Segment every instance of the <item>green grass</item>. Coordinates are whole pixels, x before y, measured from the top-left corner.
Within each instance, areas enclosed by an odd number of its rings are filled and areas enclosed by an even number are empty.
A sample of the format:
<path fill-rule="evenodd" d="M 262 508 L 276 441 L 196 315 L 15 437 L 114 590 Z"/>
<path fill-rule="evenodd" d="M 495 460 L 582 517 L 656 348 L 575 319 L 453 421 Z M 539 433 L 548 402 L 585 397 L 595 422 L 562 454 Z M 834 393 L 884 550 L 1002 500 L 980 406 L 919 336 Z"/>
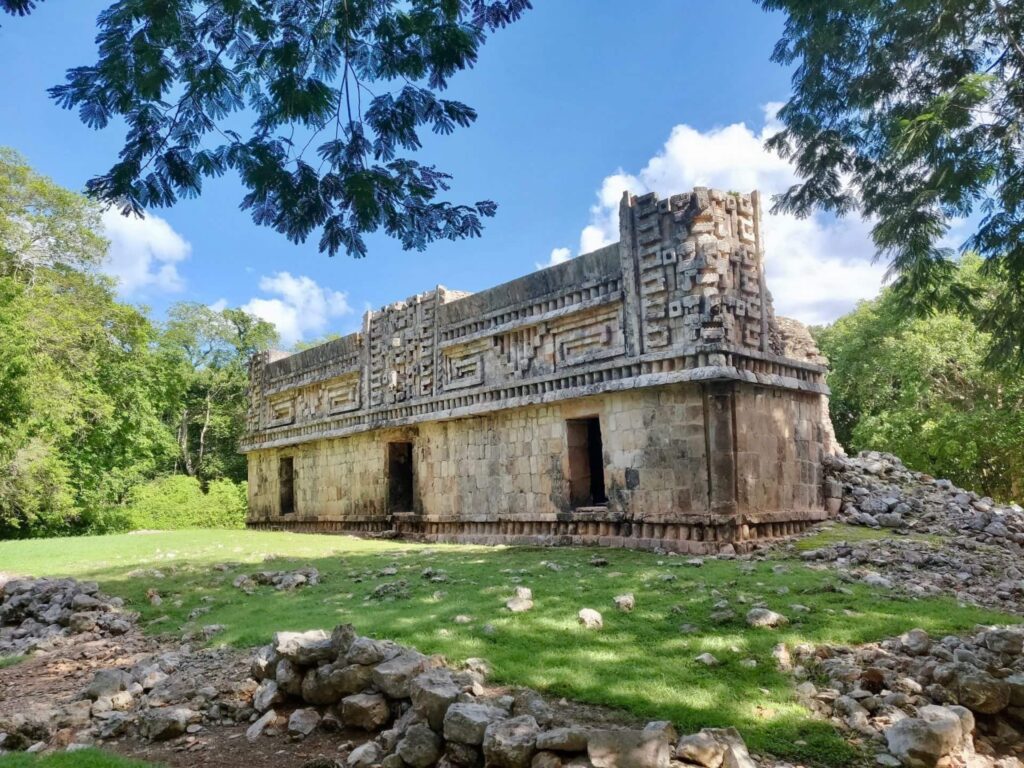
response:
<path fill-rule="evenodd" d="M 131 760 L 118 756 L 92 749 L 87 749 L 69 753 L 65 752 L 41 756 L 24 754 L 11 754 L 0 757 L 0 768 L 151 768 L 154 764 Z"/>
<path fill-rule="evenodd" d="M 0 669 L 11 667 L 23 661 L 26 657 L 22 655 L 12 655 L 10 656 L 0 656 Z"/>
<path fill-rule="evenodd" d="M 815 534 L 797 540 L 795 546 L 798 551 L 805 551 L 829 546 L 843 542 L 854 544 L 867 541 L 874 541 L 896 537 L 892 530 L 880 529 L 836 523 L 823 525 Z M 943 537 L 935 534 L 915 534 L 899 535 L 900 540 L 924 542 L 939 545 L 944 541 Z"/>
<path fill-rule="evenodd" d="M 937 635 L 969 629 L 976 624 L 1017 621 L 1014 617 L 957 604 L 953 599 L 908 600 L 858 584 L 840 585 L 833 573 L 783 559 L 752 563 L 708 560 L 701 569 L 685 565 L 687 559 L 621 550 L 495 548 L 420 545 L 342 537 L 212 530 L 0 543 L 0 559 L 6 569 L 33 575 L 67 575 L 98 580 L 105 591 L 124 597 L 153 632 L 179 632 L 214 622 L 227 627 L 214 641 L 245 647 L 266 643 L 274 630 L 325 627 L 351 621 L 361 633 L 391 638 L 456 662 L 475 655 L 490 660 L 498 682 L 520 684 L 576 699 L 621 707 L 646 718 L 670 719 L 686 733 L 708 726 L 736 725 L 751 748 L 791 759 L 836 766 L 851 765 L 859 756 L 827 723 L 812 718 L 793 699 L 791 679 L 775 670 L 771 650 L 776 643 L 862 643 L 921 627 Z M 285 594 L 266 587 L 249 597 L 230 585 L 235 576 L 262 568 L 286 569 L 313 564 L 323 575 L 322 585 Z M 790 617 L 793 624 L 779 631 L 749 629 L 741 617 L 758 600 Z M 537 607 L 529 613 L 512 615 L 502 605 L 519 583 L 532 587 Z M 401 578 L 408 582 L 409 598 L 384 601 L 366 599 L 376 586 Z M 580 629 L 575 614 L 585 606 L 603 612 L 605 628 L 597 632 Z M 708 616 L 723 598 L 736 610 L 737 620 L 713 626 Z M 632 614 L 618 613 L 612 606 L 613 595 L 634 592 L 638 606 Z M 446 571 L 448 583 L 432 583 L 420 576 L 425 567 Z M 716 668 L 702 667 L 693 657 L 710 650 L 723 664 Z M 146 589 L 157 588 L 165 602 L 156 608 L 145 600 Z M 595 551 L 611 563 L 602 569 L 588 564 Z M 678 630 L 683 623 L 697 624 L 701 631 L 685 635 Z M 189 612 L 204 606 L 211 610 L 192 623 Z M 458 613 L 474 617 L 470 625 L 451 622 Z M 384 566 L 398 569 L 397 576 L 377 576 Z M 753 670 L 739 663 L 749 657 L 759 662 Z M 226 572 L 211 569 L 214 563 L 232 563 Z M 807 614 L 792 610 L 794 602 L 810 608 Z M 558 573 L 542 564 L 545 560 L 562 566 Z"/>

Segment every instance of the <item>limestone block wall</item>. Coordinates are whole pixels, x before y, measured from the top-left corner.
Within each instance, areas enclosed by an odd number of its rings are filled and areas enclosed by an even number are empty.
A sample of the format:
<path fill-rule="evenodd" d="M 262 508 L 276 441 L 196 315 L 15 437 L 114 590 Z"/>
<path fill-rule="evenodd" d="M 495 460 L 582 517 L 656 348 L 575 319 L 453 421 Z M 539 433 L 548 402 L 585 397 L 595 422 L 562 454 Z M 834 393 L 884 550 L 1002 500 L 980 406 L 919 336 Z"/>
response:
<path fill-rule="evenodd" d="M 484 543 L 575 543 L 707 552 L 729 545 L 741 550 L 755 540 L 791 533 L 824 516 L 819 473 L 824 433 L 814 424 L 815 397 L 743 384 L 725 386 L 686 383 L 614 393 L 350 437 L 312 441 L 296 446 L 256 452 L 250 456 L 251 526 L 320 531 L 378 531 L 393 528 L 433 540 Z M 572 498 L 571 423 L 594 418 L 599 422 L 606 501 L 591 506 L 575 504 Z M 389 509 L 388 443 L 411 443 L 414 488 L 410 510 Z M 294 461 L 295 512 L 280 514 L 277 466 L 283 456 Z"/>
<path fill-rule="evenodd" d="M 736 387 L 735 399 L 737 482 L 736 497 L 737 507 L 747 523 L 768 522 L 783 520 L 816 520 L 823 518 L 823 484 L 822 461 L 828 448 L 829 432 L 823 427 L 819 404 L 820 396 L 797 392 L 748 385 Z"/>
<path fill-rule="evenodd" d="M 351 523 L 353 530 L 379 530 L 386 526 L 386 476 L 385 472 L 386 442 L 372 435 L 362 434 L 339 440 L 316 440 L 294 447 L 261 451 L 250 454 L 248 465 L 249 521 L 253 523 L 275 521 L 288 524 L 304 521 L 327 521 Z M 281 490 L 279 473 L 280 459 L 291 457 L 293 462 L 294 512 L 288 515 L 280 514 Z"/>

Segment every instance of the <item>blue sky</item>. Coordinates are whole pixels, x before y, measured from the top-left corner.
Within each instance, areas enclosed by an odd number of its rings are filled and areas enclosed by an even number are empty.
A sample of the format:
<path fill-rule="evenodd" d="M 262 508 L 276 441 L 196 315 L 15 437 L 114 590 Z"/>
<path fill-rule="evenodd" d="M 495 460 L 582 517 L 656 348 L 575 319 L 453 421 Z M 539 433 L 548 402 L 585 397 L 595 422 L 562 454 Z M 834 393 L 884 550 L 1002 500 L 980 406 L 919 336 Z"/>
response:
<path fill-rule="evenodd" d="M 698 184 L 775 193 L 793 181 L 790 167 L 762 150 L 761 142 L 773 129 L 773 107 L 789 95 L 789 72 L 768 60 L 783 18 L 765 13 L 751 0 L 612 2 L 608 0 L 535 0 L 536 9 L 486 42 L 476 69 L 456 75 L 448 94 L 478 109 L 477 123 L 448 137 L 429 137 L 420 157 L 455 175 L 451 200 L 495 199 L 500 208 L 480 239 L 432 244 L 425 252 L 406 252 L 384 236 L 370 237 L 367 259 L 320 255 L 315 240 L 296 246 L 271 230 L 255 226 L 238 205 L 244 190 L 232 175 L 208 184 L 201 198 L 156 211 L 144 222 L 106 217 L 113 253 L 104 269 L 118 278 L 124 299 L 148 305 L 159 318 L 170 303 L 184 300 L 242 306 L 277 323 L 285 342 L 357 329 L 364 311 L 439 285 L 477 291 L 617 239 L 616 206 L 623 189 L 674 194 Z M 38 171 L 75 190 L 112 163 L 123 137 L 116 129 L 95 132 L 49 101 L 45 89 L 61 81 L 66 68 L 94 61 L 95 18 L 105 0 L 48 0 L 31 17 L 0 19 L 0 143 L 20 151 Z M 877 292 L 883 267 L 871 264 L 872 249 L 863 222 L 771 217 L 767 223 L 768 273 L 778 312 L 810 322 L 828 321 Z"/>

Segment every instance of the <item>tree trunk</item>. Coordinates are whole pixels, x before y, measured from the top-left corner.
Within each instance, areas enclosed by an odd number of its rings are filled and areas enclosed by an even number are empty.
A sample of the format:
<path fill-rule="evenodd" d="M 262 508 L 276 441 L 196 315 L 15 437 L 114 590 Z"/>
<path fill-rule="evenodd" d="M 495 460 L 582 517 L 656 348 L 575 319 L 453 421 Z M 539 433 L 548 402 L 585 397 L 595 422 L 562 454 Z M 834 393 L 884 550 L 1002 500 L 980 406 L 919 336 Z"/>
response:
<path fill-rule="evenodd" d="M 188 428 L 189 412 L 187 406 L 183 408 L 178 434 L 178 439 L 181 455 L 185 470 L 187 475 L 192 476 L 195 474 L 191 460 L 188 444 Z"/>
<path fill-rule="evenodd" d="M 197 471 L 201 466 L 203 461 L 205 450 L 205 438 L 209 426 L 211 414 L 211 404 L 212 394 L 209 389 L 206 394 L 206 405 L 203 425 L 200 433 L 199 442 L 198 457 L 196 465 Z"/>

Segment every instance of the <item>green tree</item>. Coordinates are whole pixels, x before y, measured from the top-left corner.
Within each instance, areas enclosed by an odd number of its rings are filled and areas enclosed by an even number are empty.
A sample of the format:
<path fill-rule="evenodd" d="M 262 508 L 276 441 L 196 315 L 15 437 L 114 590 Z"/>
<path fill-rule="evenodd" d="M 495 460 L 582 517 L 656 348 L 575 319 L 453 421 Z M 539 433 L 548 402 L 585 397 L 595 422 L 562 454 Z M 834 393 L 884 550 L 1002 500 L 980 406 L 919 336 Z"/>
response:
<path fill-rule="evenodd" d="M 98 207 L 80 195 L 63 188 L 34 172 L 17 153 L 7 147 L 0 147 L 0 276 L 10 277 L 20 282 L 32 282 L 38 269 L 60 265 L 84 267 L 97 264 L 106 253 L 107 243 L 98 233 L 100 221 Z"/>
<path fill-rule="evenodd" d="M 299 352 L 342 338 L 343 334 L 335 332 L 329 332 L 317 338 L 306 340 L 299 340 L 292 345 L 291 352 Z"/>
<path fill-rule="evenodd" d="M 466 104 L 438 97 L 454 74 L 473 65 L 488 34 L 517 20 L 531 6 L 527 0 L 118 0 L 98 16 L 98 61 L 69 70 L 66 81 L 49 92 L 61 106 L 77 109 L 84 124 L 103 129 L 113 120 L 128 127 L 118 163 L 87 185 L 92 197 L 136 213 L 200 194 L 204 179 L 235 169 L 249 192 L 241 201 L 256 223 L 270 226 L 298 243 L 319 229 L 321 251 L 365 256 L 364 234 L 382 229 L 408 249 L 423 249 L 430 241 L 478 236 L 482 218 L 495 215 L 495 203 L 453 204 L 437 199 L 448 191 L 450 175 L 410 157 L 421 146 L 420 131 L 448 134 L 475 121 L 476 112 Z M 22 16 L 37 7 L 35 0 L 0 0 L 0 8 Z M 238 132 L 239 112 L 254 121 L 247 136 Z"/>
<path fill-rule="evenodd" d="M 216 310 L 208 306 L 194 303 L 178 303 L 169 310 L 167 322 L 159 340 L 160 354 L 172 373 L 171 388 L 178 390 L 172 398 L 177 405 L 173 420 L 177 437 L 179 467 L 188 475 L 207 480 L 224 477 L 239 481 L 246 478 L 246 461 L 238 452 L 238 444 L 244 432 L 247 403 L 247 361 L 256 352 L 269 348 L 278 339 L 274 326 L 239 309 Z"/>
<path fill-rule="evenodd" d="M 952 219 L 972 217 L 973 232 L 964 245 L 984 256 L 988 273 L 997 279 L 999 301 L 986 303 L 979 322 L 992 334 L 991 360 L 1011 359 L 1024 364 L 1024 58 L 1024 4 L 1005 0 L 936 0 L 932 2 L 893 2 L 889 0 L 847 0 L 817 3 L 810 0 L 758 0 L 765 9 L 785 12 L 785 32 L 775 47 L 773 61 L 794 66 L 793 94 L 778 114 L 785 128 L 768 141 L 768 146 L 793 161 L 802 181 L 775 199 L 775 209 L 805 215 L 818 208 L 841 215 L 857 211 L 874 221 L 872 234 L 879 256 L 889 259 L 903 304 L 918 309 L 942 308 L 951 304 L 971 307 L 972 296 L 948 290 L 956 285 L 954 253 L 943 245 Z"/>
<path fill-rule="evenodd" d="M 839 441 L 850 450 L 883 450 L 897 454 L 912 468 L 952 479 L 959 484 L 1005 500 L 1024 498 L 1024 389 L 1024 381 L 1005 369 L 993 369 L 984 364 L 990 340 L 971 317 L 955 312 L 941 312 L 922 318 L 908 318 L 903 312 L 897 292 L 890 288 L 874 301 L 861 303 L 855 310 L 815 334 L 820 346 L 830 361 L 831 412 Z M 999 292 L 992 279 L 983 274 L 981 259 L 969 254 L 953 275 L 953 283 L 991 300 Z"/>
<path fill-rule="evenodd" d="M 0 149 L 0 228 L 4 269 L 0 277 L 0 447 L 0 535 L 73 531 L 83 510 L 120 500 L 132 485 L 171 463 L 174 453 L 173 437 L 160 417 L 159 398 L 162 374 L 150 347 L 156 335 L 144 313 L 115 301 L 112 281 L 81 268 L 99 262 L 106 244 L 98 232 L 98 206 L 34 173 L 15 153 Z"/>
<path fill-rule="evenodd" d="M 17 154 L 0 148 L 0 509 L 0 537 L 131 529 L 138 526 L 240 525 L 245 512 L 245 464 L 236 447 L 245 427 L 248 358 L 277 339 L 273 326 L 237 309 L 216 310 L 197 304 L 176 304 L 163 327 L 155 327 L 141 309 L 116 301 L 113 281 L 94 270 L 105 254 L 106 243 L 99 231 L 98 205 L 34 173 Z"/>

